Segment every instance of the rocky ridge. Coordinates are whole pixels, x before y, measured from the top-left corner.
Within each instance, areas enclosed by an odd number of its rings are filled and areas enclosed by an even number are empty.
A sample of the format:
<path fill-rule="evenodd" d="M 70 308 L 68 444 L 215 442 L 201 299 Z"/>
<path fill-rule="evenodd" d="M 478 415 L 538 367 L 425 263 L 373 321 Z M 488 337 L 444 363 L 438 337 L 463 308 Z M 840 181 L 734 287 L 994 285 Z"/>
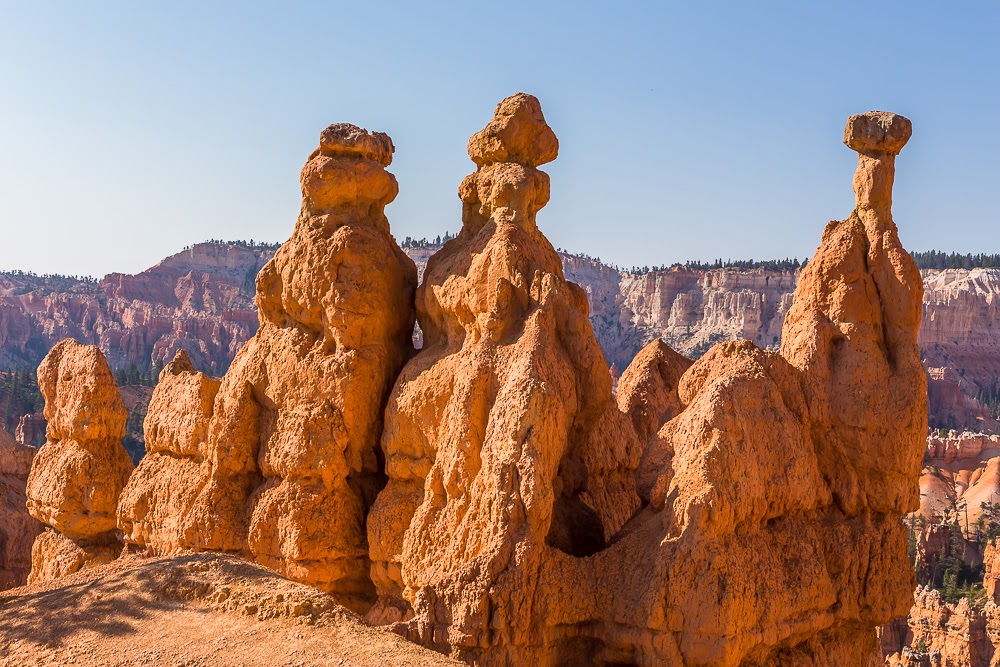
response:
<path fill-rule="evenodd" d="M 99 346 L 114 369 L 133 365 L 147 369 L 154 360 L 167 361 L 180 349 L 185 349 L 199 368 L 218 374 L 223 373 L 241 346 L 255 333 L 257 320 L 254 305 L 254 277 L 273 254 L 273 247 L 228 243 L 200 243 L 167 258 L 139 275 L 111 274 L 96 282 L 63 277 L 42 277 L 16 272 L 0 273 L 0 368 L 36 367 L 57 341 L 68 338 Z"/>

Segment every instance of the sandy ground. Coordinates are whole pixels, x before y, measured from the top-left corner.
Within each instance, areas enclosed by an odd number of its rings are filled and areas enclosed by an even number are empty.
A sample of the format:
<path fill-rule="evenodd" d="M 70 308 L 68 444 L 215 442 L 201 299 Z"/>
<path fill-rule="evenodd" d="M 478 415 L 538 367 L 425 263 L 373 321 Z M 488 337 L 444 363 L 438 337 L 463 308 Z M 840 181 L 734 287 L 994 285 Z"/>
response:
<path fill-rule="evenodd" d="M 393 634 L 365 625 L 361 618 L 337 604 L 330 596 L 307 586 L 293 583 L 262 567 L 218 554 L 198 554 L 151 560 L 129 557 L 53 582 L 22 587 L 0 593 L 0 665 L 7 667 L 63 665 L 124 667 L 129 666 L 212 667 L 273 666 L 277 667 L 403 665 L 432 666 L 461 664 L 410 643 Z"/>

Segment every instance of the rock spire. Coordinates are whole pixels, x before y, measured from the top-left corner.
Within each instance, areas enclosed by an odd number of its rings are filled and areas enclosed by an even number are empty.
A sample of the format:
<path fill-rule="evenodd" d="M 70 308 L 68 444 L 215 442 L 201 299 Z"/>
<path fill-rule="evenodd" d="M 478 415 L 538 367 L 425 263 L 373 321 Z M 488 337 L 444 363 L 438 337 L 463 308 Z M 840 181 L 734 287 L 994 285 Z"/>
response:
<path fill-rule="evenodd" d="M 27 510 L 48 528 L 33 543 L 30 582 L 56 579 L 85 567 L 110 561 L 120 553 L 122 545 L 116 533 L 116 507 L 120 493 L 134 467 L 122 444 L 128 414 L 106 359 L 98 347 L 67 339 L 56 345 L 43 360 L 38 370 L 39 387 L 45 401 L 44 416 L 47 421 L 46 442 L 35 457 L 27 481 Z"/>
<path fill-rule="evenodd" d="M 416 269 L 393 240 L 383 209 L 398 194 L 396 180 L 387 170 L 394 148 L 389 136 L 345 123 L 326 127 L 302 171 L 303 208 L 292 236 L 257 275 L 258 333 L 242 348 L 220 384 L 194 371 L 181 357 L 166 369 L 145 423 L 151 448 L 162 447 L 167 456 L 151 456 L 141 465 L 135 488 L 129 489 L 118 517 L 130 541 L 158 553 L 188 548 L 238 553 L 273 568 L 291 578 L 320 587 L 361 610 L 372 596 L 364 516 L 384 481 L 377 449 L 384 401 L 399 368 L 412 352 L 413 309 Z M 172 481 L 187 470 L 199 480 L 186 489 Z"/>

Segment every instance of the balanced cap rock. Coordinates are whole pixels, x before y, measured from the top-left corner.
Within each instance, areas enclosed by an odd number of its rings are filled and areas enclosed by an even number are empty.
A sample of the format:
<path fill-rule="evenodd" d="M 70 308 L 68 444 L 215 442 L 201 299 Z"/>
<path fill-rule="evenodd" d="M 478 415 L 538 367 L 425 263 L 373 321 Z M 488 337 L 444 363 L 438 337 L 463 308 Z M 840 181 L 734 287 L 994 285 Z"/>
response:
<path fill-rule="evenodd" d="M 322 588 L 358 610 L 366 609 L 373 597 L 364 518 L 383 480 L 376 449 L 382 426 L 382 407 L 395 375 L 412 350 L 416 267 L 393 240 L 383 209 L 399 191 L 394 177 L 383 168 L 390 163 L 393 147 L 390 138 L 346 123 L 328 126 L 301 172 L 302 211 L 291 237 L 257 275 L 257 302 L 261 328 L 240 351 L 220 384 L 197 372 L 181 357 L 165 369 L 145 421 L 149 451 L 119 510 L 119 521 L 131 543 L 157 554 L 187 549 L 235 552 L 275 569 L 290 578 Z"/>

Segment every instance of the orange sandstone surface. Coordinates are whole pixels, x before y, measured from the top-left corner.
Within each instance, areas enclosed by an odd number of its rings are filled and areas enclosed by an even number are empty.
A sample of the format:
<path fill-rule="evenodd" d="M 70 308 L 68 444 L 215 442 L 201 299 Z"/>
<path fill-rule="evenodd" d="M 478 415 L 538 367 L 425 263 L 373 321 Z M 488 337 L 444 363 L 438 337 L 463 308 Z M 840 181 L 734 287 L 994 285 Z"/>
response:
<path fill-rule="evenodd" d="M 303 208 L 292 236 L 257 275 L 258 332 L 240 351 L 221 383 L 195 371 L 182 355 L 164 369 L 144 423 L 149 452 L 126 489 L 117 519 L 127 542 L 159 555 L 190 549 L 239 553 L 296 580 L 322 588 L 357 606 L 373 594 L 364 519 L 384 479 L 377 451 L 382 406 L 396 373 L 410 353 L 416 268 L 393 241 L 383 209 L 398 193 L 395 179 L 387 170 L 394 148 L 388 136 L 345 124 L 328 126 L 301 173 Z"/>
<path fill-rule="evenodd" d="M 559 256 L 539 228 L 536 216 L 549 200 L 549 176 L 538 168 L 556 158 L 559 144 L 535 97 L 519 93 L 499 103 L 490 122 L 467 145 L 476 170 L 460 183 L 463 229 L 429 260 L 419 288 L 414 266 L 392 239 L 382 208 L 396 196 L 389 137 L 344 124 L 327 127 L 302 172 L 303 206 L 294 234 L 256 278 L 261 326 L 220 381 L 197 372 L 183 352 L 163 369 L 145 421 L 146 456 L 127 483 L 118 467 L 102 473 L 112 480 L 88 521 L 70 520 L 88 483 L 48 460 L 83 436 L 52 426 L 57 413 L 78 424 L 102 424 L 84 442 L 120 440 L 111 390 L 70 364 L 55 374 L 59 358 L 42 364 L 53 386 L 92 387 L 90 401 L 46 396 L 50 435 L 29 480 L 29 509 L 51 527 L 45 534 L 80 549 L 81 539 L 120 532 L 128 550 L 169 557 L 104 582 L 184 577 L 195 562 L 211 581 L 198 589 L 217 605 L 214 578 L 234 564 L 213 555 L 177 556 L 183 552 L 225 551 L 320 589 L 382 626 L 426 647 L 476 665 L 634 665 L 843 667 L 881 662 L 876 628 L 908 612 L 914 583 L 901 516 L 916 509 L 927 419 L 926 381 L 917 345 L 922 293 L 921 276 L 900 243 L 891 212 L 894 160 L 911 135 L 907 118 L 876 111 L 849 118 L 843 141 L 859 155 L 854 184 L 856 207 L 846 220 L 829 223 L 788 307 L 778 353 L 746 341 L 721 343 L 694 363 L 655 340 L 622 373 L 616 394 L 588 315 L 587 293 L 565 277 Z M 25 591 L 0 604 L 0 639 L 26 641 L 5 627 L 4 613 L 22 614 L 16 628 L 74 597 L 69 585 L 47 608 Z M 209 635 L 190 632 L 202 665 L 230 664 L 202 651 Z M 424 347 L 414 354 L 410 341 L 415 316 L 423 333 Z"/>
<path fill-rule="evenodd" d="M 922 292 L 919 272 L 900 244 L 890 212 L 894 159 L 910 135 L 910 121 L 894 114 L 870 113 L 849 119 L 844 142 L 859 152 L 855 210 L 847 220 L 830 224 L 797 289 L 784 329 L 782 354 L 764 351 L 748 342 L 720 344 L 684 372 L 664 372 L 641 402 L 626 382 L 621 396 L 633 419 L 613 403 L 585 309 L 535 224 L 535 214 L 548 198 L 548 179 L 534 167 L 555 156 L 546 138 L 535 155 L 516 143 L 522 137 L 549 133 L 535 99 L 517 95 L 502 102 L 487 129 L 470 139 L 469 152 L 480 169 L 462 183 L 463 230 L 429 262 L 416 302 L 427 345 L 404 369 L 390 399 L 382 443 L 390 480 L 369 518 L 369 539 L 380 600 L 369 616 L 417 641 L 479 664 L 865 664 L 876 652 L 874 627 L 907 612 L 913 583 L 900 516 L 915 508 L 926 418 L 925 382 L 916 342 Z M 669 420 L 645 443 L 648 415 Z M 537 129 L 506 128 L 531 122 Z"/>
<path fill-rule="evenodd" d="M 35 457 L 27 481 L 27 508 L 31 515 L 47 526 L 46 530 L 36 539 L 32 549 L 32 567 L 28 583 L 55 579 L 83 568 L 110 561 L 119 555 L 122 545 L 116 531 L 116 511 L 119 495 L 133 469 L 133 465 L 121 442 L 125 434 L 127 411 L 105 357 L 97 346 L 86 346 L 68 339 L 54 346 L 38 368 L 39 387 L 45 401 L 44 415 L 47 421 L 46 442 Z"/>

